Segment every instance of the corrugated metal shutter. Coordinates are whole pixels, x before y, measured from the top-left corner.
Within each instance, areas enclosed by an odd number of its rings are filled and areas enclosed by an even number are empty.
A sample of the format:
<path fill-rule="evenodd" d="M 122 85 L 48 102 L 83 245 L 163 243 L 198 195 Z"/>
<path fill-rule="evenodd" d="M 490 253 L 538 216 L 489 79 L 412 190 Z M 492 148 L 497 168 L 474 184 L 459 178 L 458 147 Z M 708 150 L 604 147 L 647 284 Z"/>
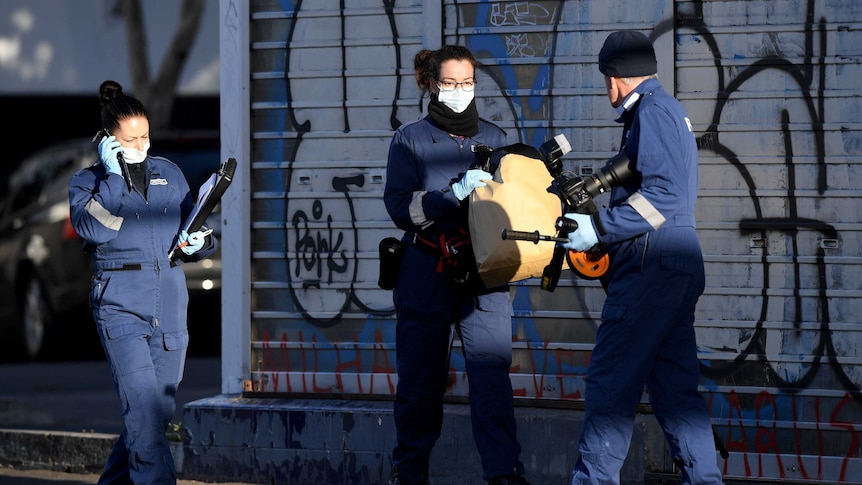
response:
<path fill-rule="evenodd" d="M 536 146 L 562 132 L 575 150 L 564 158 L 568 168 L 582 174 L 596 170 L 619 149 L 620 132 L 596 66 L 596 54 L 609 31 L 634 28 L 650 34 L 659 56 L 659 80 L 684 103 L 700 140 L 701 188 L 697 220 L 707 262 L 707 288 L 696 314 L 703 389 L 720 439 L 732 454 L 723 464 L 726 475 L 770 482 L 785 479 L 825 482 L 862 483 L 859 437 L 862 408 L 859 316 L 862 312 L 862 250 L 858 180 L 860 176 L 860 22 L 862 5 L 851 0 L 765 1 L 546 1 L 524 2 L 449 1 L 429 10 L 430 2 L 328 1 L 296 2 L 292 11 L 271 2 L 253 2 L 251 17 L 251 327 L 250 391 L 256 395 L 301 393 L 388 398 L 394 394 L 394 323 L 390 293 L 377 289 L 377 241 L 397 234 L 381 202 L 389 140 L 395 126 L 421 115 L 422 102 L 412 77 L 412 57 L 422 47 L 437 47 L 435 39 L 469 46 L 481 62 L 477 92 L 480 114 L 505 128 L 511 140 Z M 533 405 L 576 405 L 583 399 L 583 381 L 604 297 L 600 284 L 566 274 L 554 293 L 543 291 L 534 279 L 513 285 L 515 308 L 512 379 L 519 401 Z M 449 397 L 456 400 L 468 394 L 457 341 Z"/>
<path fill-rule="evenodd" d="M 724 468 L 728 475 L 828 482 L 862 483 L 858 422 L 862 422 L 860 353 L 862 302 L 862 246 L 860 240 L 860 192 L 854 176 L 860 174 L 860 44 L 859 23 L 862 6 L 858 2 L 786 1 L 679 2 L 675 42 L 676 90 L 700 136 L 701 186 L 697 222 L 707 260 L 707 290 L 698 307 L 698 339 L 701 346 L 703 384 L 718 435 L 732 453 Z"/>
<path fill-rule="evenodd" d="M 423 9 L 420 2 L 399 2 L 391 8 L 381 1 L 297 1 L 295 9 L 286 11 L 268 1 L 254 4 L 251 16 L 252 203 L 251 208 L 251 387 L 254 391 L 276 393 L 339 393 L 388 396 L 394 394 L 394 329 L 391 294 L 377 288 L 377 241 L 396 233 L 382 203 L 386 158 L 393 128 L 418 115 L 418 93 L 412 74 L 412 57 L 422 44 Z"/>

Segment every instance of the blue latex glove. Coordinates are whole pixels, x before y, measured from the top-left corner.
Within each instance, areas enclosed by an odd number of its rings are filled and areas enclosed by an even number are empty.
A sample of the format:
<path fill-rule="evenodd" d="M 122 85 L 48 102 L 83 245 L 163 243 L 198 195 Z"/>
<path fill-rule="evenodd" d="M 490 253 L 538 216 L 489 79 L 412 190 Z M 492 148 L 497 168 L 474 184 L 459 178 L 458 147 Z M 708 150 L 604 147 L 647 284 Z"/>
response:
<path fill-rule="evenodd" d="M 108 172 L 120 175 L 121 171 L 118 159 L 118 154 L 121 153 L 122 149 L 120 142 L 113 136 L 104 136 L 98 146 L 100 158 L 105 167 Z"/>
<path fill-rule="evenodd" d="M 178 245 L 182 245 L 184 242 L 188 244 L 180 248 L 186 255 L 190 255 L 202 249 L 207 235 L 202 231 L 197 231 L 190 234 L 183 230 L 180 235 L 178 241 Z"/>
<path fill-rule="evenodd" d="M 575 231 L 568 234 L 569 242 L 560 244 L 567 249 L 577 251 L 584 251 L 592 247 L 599 241 L 593 225 L 592 216 L 587 214 L 573 213 L 566 213 L 563 217 L 573 220 L 579 225 Z"/>
<path fill-rule="evenodd" d="M 452 185 L 452 191 L 458 200 L 464 200 L 476 187 L 483 187 L 486 185 L 485 180 L 492 180 L 492 175 L 485 171 L 477 169 L 472 169 L 467 171 L 461 179 Z"/>

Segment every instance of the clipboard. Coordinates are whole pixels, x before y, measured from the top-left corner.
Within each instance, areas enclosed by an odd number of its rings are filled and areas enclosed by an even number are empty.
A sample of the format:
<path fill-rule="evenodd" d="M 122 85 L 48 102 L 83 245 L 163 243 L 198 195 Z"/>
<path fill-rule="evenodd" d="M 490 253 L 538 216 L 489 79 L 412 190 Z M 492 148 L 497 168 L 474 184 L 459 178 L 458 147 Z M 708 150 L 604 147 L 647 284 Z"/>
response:
<path fill-rule="evenodd" d="M 218 171 L 210 176 L 199 188 L 197 200 L 193 209 L 184 222 L 180 232 L 185 231 L 190 234 L 199 230 L 220 200 L 222 196 L 231 183 L 235 173 L 237 163 L 234 158 L 229 158 L 222 163 Z M 176 248 L 168 252 L 168 258 L 172 259 Z"/>

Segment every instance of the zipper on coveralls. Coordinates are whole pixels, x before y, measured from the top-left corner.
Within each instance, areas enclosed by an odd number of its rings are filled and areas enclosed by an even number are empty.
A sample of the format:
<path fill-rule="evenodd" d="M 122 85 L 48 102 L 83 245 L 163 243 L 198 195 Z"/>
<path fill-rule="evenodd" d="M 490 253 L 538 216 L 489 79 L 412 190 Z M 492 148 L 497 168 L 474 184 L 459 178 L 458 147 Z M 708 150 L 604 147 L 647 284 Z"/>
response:
<path fill-rule="evenodd" d="M 450 138 L 458 144 L 460 149 L 462 153 L 460 154 L 463 154 L 463 149 L 466 141 L 466 137 L 461 136 L 457 135 L 449 134 Z"/>

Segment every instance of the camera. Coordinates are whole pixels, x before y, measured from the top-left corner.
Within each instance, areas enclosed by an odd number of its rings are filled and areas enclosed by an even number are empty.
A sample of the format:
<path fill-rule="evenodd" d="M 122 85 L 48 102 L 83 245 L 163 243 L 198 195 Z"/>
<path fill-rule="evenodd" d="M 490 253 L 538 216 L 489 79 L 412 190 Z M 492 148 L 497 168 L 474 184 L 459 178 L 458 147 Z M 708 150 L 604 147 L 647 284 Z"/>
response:
<path fill-rule="evenodd" d="M 555 226 L 557 235 L 543 235 L 537 231 L 529 232 L 504 229 L 501 234 L 502 239 L 531 241 L 536 245 L 539 241 L 568 242 L 568 234 L 578 229 L 575 220 L 567 219 L 564 214 L 574 212 L 591 215 L 598 231 L 602 236 L 606 233 L 599 217 L 594 198 L 634 179 L 635 173 L 630 166 L 630 160 L 622 152 L 609 159 L 599 171 L 586 177 L 582 177 L 564 172 L 561 158 L 571 150 L 571 146 L 564 135 L 560 134 L 540 145 L 538 149 L 521 144 L 516 144 L 522 154 L 541 160 L 554 180 L 547 190 L 561 198 L 563 216 L 557 218 Z M 606 243 L 599 242 L 585 251 L 567 251 L 564 246 L 557 245 L 551 260 L 542 273 L 541 289 L 553 292 L 558 282 L 563 262 L 567 260 L 571 270 L 581 277 L 587 279 L 597 279 L 606 272 L 610 265 Z M 492 165 L 495 160 L 496 152 L 484 157 L 486 164 Z"/>
<path fill-rule="evenodd" d="M 622 153 L 615 155 L 597 172 L 586 177 L 582 177 L 568 174 L 563 171 L 561 158 L 572 149 L 565 136 L 560 134 L 542 144 L 537 151 L 547 170 L 553 178 L 553 182 L 548 191 L 554 193 L 560 198 L 563 205 L 563 214 L 573 212 L 592 215 L 599 233 L 606 234 L 598 214 L 598 210 L 593 199 L 617 186 L 627 183 L 635 177 L 635 173 L 630 166 L 630 160 Z M 597 279 L 606 272 L 610 264 L 605 243 L 600 242 L 585 251 L 566 251 L 564 247 L 556 246 L 551 262 L 545 267 L 542 275 L 541 288 L 548 291 L 553 291 L 558 283 L 563 260 L 567 260 L 571 270 L 580 277 L 587 279 Z M 567 234 L 576 230 L 578 225 L 572 220 L 562 216 L 557 219 L 556 226 L 557 232 L 556 236 L 542 235 L 538 231 L 528 232 L 503 230 L 502 239 L 528 240 L 534 242 L 545 241 L 568 242 Z"/>
<path fill-rule="evenodd" d="M 619 153 L 607 161 L 605 165 L 595 173 L 586 178 L 577 176 L 569 178 L 561 176 L 556 178 L 565 203 L 574 208 L 580 207 L 594 198 L 610 190 L 614 187 L 627 183 L 633 178 L 634 172 L 629 168 L 630 161 L 625 154 Z"/>
<path fill-rule="evenodd" d="M 609 191 L 614 187 L 627 183 L 635 176 L 629 165 L 631 163 L 624 153 L 620 153 L 609 159 L 599 171 L 585 178 L 578 176 L 568 176 L 563 172 L 561 157 L 571 151 L 571 147 L 564 135 L 560 134 L 542 144 L 539 149 L 543 161 L 548 171 L 554 179 L 555 190 L 569 210 L 574 209 L 576 211 L 599 195 Z"/>

